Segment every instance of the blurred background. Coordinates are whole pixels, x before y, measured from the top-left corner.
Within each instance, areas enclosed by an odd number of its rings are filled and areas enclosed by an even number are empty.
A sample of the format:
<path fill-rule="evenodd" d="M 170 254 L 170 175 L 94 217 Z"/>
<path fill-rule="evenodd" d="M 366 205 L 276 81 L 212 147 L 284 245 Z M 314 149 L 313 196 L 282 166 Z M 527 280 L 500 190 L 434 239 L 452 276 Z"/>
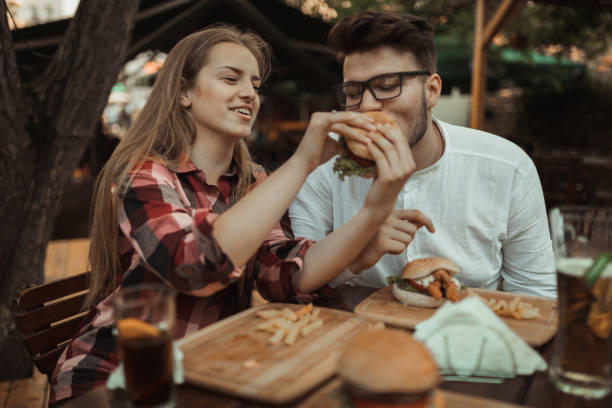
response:
<path fill-rule="evenodd" d="M 343 16 L 364 9 L 403 10 L 428 18 L 435 26 L 438 69 L 443 81 L 443 97 L 434 112 L 442 120 L 465 126 L 470 126 L 472 63 L 476 0 L 246 0 L 234 1 L 142 0 L 127 60 L 113 87 L 94 139 L 90 143 L 66 190 L 52 239 L 88 237 L 89 202 L 95 177 L 142 107 L 168 51 L 181 37 L 208 24 L 223 21 L 255 29 L 273 45 L 276 59 L 274 74 L 264 93 L 261 111 L 249 143 L 255 159 L 272 171 L 293 152 L 312 112 L 336 108 L 330 86 L 341 79 L 334 53 L 324 44 L 327 34 L 334 22 Z M 517 143 L 533 158 L 539 171 L 548 207 L 558 204 L 612 204 L 612 139 L 608 121 L 612 105 L 612 20 L 609 3 L 602 1 L 525 0 L 507 17 L 501 30 L 494 35 L 489 48 L 483 123 L 479 127 Z M 45 64 L 52 54 L 78 5 L 78 0 L 9 0 L 8 4 L 12 15 L 13 38 L 20 67 L 34 67 Z M 489 0 L 487 6 L 490 16 L 505 2 Z"/>

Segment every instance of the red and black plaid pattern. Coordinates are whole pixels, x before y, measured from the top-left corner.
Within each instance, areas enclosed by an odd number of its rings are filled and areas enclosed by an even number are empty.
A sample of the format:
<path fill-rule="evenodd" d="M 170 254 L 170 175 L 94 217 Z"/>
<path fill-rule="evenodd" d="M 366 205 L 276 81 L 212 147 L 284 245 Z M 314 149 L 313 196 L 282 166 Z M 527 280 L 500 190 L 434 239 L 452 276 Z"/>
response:
<path fill-rule="evenodd" d="M 204 173 L 188 161 L 177 168 L 170 168 L 153 161 L 146 161 L 133 175 L 132 179 L 120 194 L 119 212 L 120 234 L 120 258 L 123 270 L 122 279 L 115 289 L 143 283 L 162 283 L 177 290 L 177 317 L 174 337 L 179 338 L 248 307 L 251 293 L 255 284 L 264 297 L 271 300 L 309 302 L 321 295 L 331 295 L 333 291 L 328 285 L 314 294 L 297 293 L 292 285 L 292 276 L 302 268 L 304 254 L 313 241 L 302 239 L 294 239 L 286 217 L 276 225 L 256 254 L 244 268 L 235 268 L 211 234 L 215 218 L 231 205 L 230 196 L 238 178 L 235 171 L 221 176 L 217 186 L 207 184 Z M 113 333 L 114 321 L 111 300 L 112 294 L 99 302 L 83 320 L 81 328 L 60 357 L 52 377 L 50 402 L 75 396 L 103 384 L 118 363 Z M 253 173 L 253 187 L 264 180 L 266 176 L 263 170 Z"/>

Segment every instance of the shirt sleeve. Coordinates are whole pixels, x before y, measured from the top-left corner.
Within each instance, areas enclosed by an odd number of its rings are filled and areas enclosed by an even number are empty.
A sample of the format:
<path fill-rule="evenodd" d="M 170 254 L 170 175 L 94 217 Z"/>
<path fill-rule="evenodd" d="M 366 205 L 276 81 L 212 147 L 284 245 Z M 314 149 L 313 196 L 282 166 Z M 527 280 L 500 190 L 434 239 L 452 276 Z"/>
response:
<path fill-rule="evenodd" d="M 509 211 L 506 239 L 502 244 L 503 261 L 502 266 L 503 286 L 504 290 L 519 293 L 543 296 L 552 298 L 556 297 L 556 281 L 555 264 L 542 189 L 535 165 L 526 157 L 521 167 L 515 171 L 513 187 Z"/>
<path fill-rule="evenodd" d="M 174 185 L 171 173 L 167 168 L 159 164 L 147 163 L 135 173 L 133 178 L 120 193 L 118 210 L 120 229 L 139 256 L 144 266 L 174 288 L 186 294 L 201 297 L 209 296 L 225 287 L 237 279 L 242 273 L 242 269 L 237 269 L 212 236 L 212 224 L 216 216 L 208 208 L 194 209 L 188 208 L 181 199 L 181 189 Z"/>
<path fill-rule="evenodd" d="M 291 205 L 289 209 L 289 215 L 292 229 L 296 237 L 302 237 L 319 241 L 333 230 L 333 215 L 331 185 L 328 181 L 322 165 L 317 168 L 310 174 Z"/>

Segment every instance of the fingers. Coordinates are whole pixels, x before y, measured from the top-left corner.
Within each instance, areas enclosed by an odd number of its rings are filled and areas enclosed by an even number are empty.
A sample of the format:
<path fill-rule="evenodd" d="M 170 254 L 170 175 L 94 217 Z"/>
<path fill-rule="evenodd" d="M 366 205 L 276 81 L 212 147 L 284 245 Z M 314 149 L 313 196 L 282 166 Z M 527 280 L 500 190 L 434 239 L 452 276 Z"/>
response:
<path fill-rule="evenodd" d="M 334 156 L 340 152 L 340 145 L 336 141 L 329 137 L 324 141 L 324 143 L 320 161 L 322 163 L 326 162 Z"/>
<path fill-rule="evenodd" d="M 431 233 L 435 232 L 435 228 L 431 219 L 420 211 L 412 209 L 399 209 L 392 212 L 392 217 L 405 222 L 411 223 L 415 225 L 419 228 L 424 225 Z"/>
<path fill-rule="evenodd" d="M 403 167 L 397 145 L 387 138 L 387 137 L 372 133 L 372 141 L 383 153 L 390 169 L 393 169 L 395 172 Z M 379 129 L 384 127 L 379 125 Z"/>
<path fill-rule="evenodd" d="M 389 124 L 384 125 L 378 125 L 378 129 L 394 147 L 399 158 L 398 160 L 400 164 L 396 169 L 403 174 L 407 174 L 408 176 L 414 172 L 416 168 L 416 165 L 406 138 L 398 127 L 393 126 Z M 375 143 L 380 140 L 375 139 Z M 384 143 L 384 139 L 379 142 Z"/>

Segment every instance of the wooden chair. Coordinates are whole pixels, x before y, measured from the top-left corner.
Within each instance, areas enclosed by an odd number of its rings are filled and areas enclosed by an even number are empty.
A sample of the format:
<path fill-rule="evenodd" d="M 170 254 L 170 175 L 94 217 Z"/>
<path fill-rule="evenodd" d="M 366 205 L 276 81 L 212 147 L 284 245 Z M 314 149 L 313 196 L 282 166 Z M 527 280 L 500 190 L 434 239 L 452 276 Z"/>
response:
<path fill-rule="evenodd" d="M 88 290 L 90 272 L 77 275 L 24 289 L 18 294 L 15 322 L 21 332 L 24 344 L 38 370 L 50 378 L 59 357 L 68 342 L 77 331 L 80 320 L 88 311 L 82 309 Z"/>

